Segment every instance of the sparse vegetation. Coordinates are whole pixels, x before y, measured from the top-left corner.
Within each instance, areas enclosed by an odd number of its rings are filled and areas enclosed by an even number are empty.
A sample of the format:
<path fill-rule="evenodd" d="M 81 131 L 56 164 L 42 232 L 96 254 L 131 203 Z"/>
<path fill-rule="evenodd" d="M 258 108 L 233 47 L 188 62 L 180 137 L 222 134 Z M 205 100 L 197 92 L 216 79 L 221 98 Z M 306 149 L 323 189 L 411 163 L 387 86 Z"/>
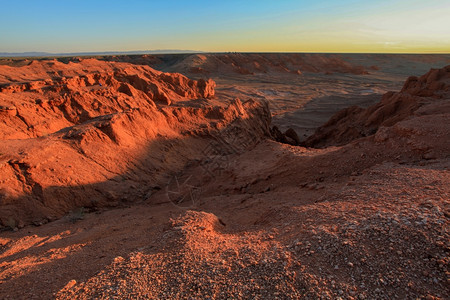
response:
<path fill-rule="evenodd" d="M 85 211 L 84 207 L 81 207 L 74 210 L 69 213 L 69 219 L 72 223 L 76 223 L 77 221 L 82 220 L 85 218 Z"/>
<path fill-rule="evenodd" d="M 10 229 L 11 230 L 15 230 L 17 227 L 17 223 L 15 219 L 13 218 L 8 218 L 6 225 L 6 227 Z"/>

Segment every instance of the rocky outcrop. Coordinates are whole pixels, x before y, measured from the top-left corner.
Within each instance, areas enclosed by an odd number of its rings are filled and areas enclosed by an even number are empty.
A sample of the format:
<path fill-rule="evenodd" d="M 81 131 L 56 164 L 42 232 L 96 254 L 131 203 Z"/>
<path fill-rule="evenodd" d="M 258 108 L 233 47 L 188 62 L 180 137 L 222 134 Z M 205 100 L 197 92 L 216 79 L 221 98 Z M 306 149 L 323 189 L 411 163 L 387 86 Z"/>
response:
<path fill-rule="evenodd" d="M 300 144 L 300 139 L 297 134 L 292 128 L 288 128 L 284 133 L 280 131 L 280 130 L 277 126 L 273 126 L 270 131 L 272 139 L 278 142 L 291 145 L 296 146 Z"/>
<path fill-rule="evenodd" d="M 163 73 L 144 66 L 136 66 L 92 61 L 94 70 L 97 63 L 104 64 L 106 71 L 91 73 L 89 67 L 80 61 L 78 70 L 73 62 L 70 71 L 84 74 L 71 77 L 48 78 L 22 83 L 8 83 L 3 85 L 0 100 L 3 104 L 0 110 L 0 126 L 2 134 L 0 144 L 0 219 L 3 226 L 47 222 L 58 218 L 73 209 L 82 207 L 87 210 L 95 210 L 104 207 L 113 207 L 127 203 L 146 200 L 152 192 L 166 183 L 168 177 L 182 169 L 188 162 L 202 161 L 209 146 L 219 140 L 222 146 L 228 146 L 237 151 L 254 145 L 269 132 L 270 114 L 267 104 L 249 100 L 243 102 L 237 99 L 229 103 L 209 100 L 214 97 L 214 80 L 191 80 L 180 74 Z M 19 69 L 23 73 L 40 69 L 34 63 Z M 48 61 L 41 64 L 48 67 Z M 37 74 L 30 73 L 31 78 Z"/>
<path fill-rule="evenodd" d="M 389 92 L 385 94 L 380 102 L 366 109 L 363 109 L 355 106 L 347 108 L 337 113 L 325 124 L 317 129 L 315 133 L 306 140 L 303 144 L 309 147 L 326 147 L 332 145 L 342 145 L 359 138 L 373 135 L 378 131 L 380 127 L 389 127 L 413 115 L 418 109 L 424 105 L 433 103 L 438 99 L 450 99 L 450 65 L 440 69 L 433 69 L 421 77 L 412 77 L 408 78 L 400 92 Z"/>
<path fill-rule="evenodd" d="M 180 74 L 172 74 L 160 72 L 145 66 L 135 66 L 121 63 L 113 64 L 90 59 L 66 65 L 58 62 L 33 62 L 29 65 L 11 70 L 11 67 L 1 66 L 0 71 L 8 74 L 9 82 L 1 82 L 0 93 L 0 104 L 2 108 L 0 114 L 0 139 L 19 139 L 43 136 L 69 126 L 80 124 L 94 118 L 108 114 L 121 112 L 134 108 L 149 108 L 158 105 L 170 105 L 176 102 L 185 101 L 193 99 L 210 99 L 214 97 L 215 82 L 211 80 L 192 80 Z M 30 74 L 30 78 L 35 80 L 18 83 L 14 81 L 26 80 L 23 74 Z"/>

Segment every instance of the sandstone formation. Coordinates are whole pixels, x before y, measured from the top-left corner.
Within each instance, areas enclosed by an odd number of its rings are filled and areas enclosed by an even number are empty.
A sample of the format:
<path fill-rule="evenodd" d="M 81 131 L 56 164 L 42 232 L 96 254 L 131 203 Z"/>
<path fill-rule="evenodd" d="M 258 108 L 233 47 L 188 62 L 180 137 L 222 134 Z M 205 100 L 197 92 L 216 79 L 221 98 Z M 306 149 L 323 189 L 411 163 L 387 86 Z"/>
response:
<path fill-rule="evenodd" d="M 76 63 L 72 62 L 66 64 L 56 61 L 45 61 L 41 62 L 33 61 L 28 65 L 19 68 L 15 67 L 3 66 L 0 75 L 0 99 L 3 109 L 9 117 L 2 117 L 0 125 L 1 139 L 18 139 L 42 136 L 72 125 L 80 124 L 100 116 L 106 115 L 136 108 L 147 108 L 156 107 L 156 104 L 169 104 L 175 102 L 201 98 L 213 98 L 215 83 L 211 80 L 203 80 L 193 81 L 180 74 L 168 74 L 154 70 L 148 67 L 129 65 L 121 63 L 109 63 L 88 59 Z"/>
<path fill-rule="evenodd" d="M 304 145 L 310 147 L 326 147 L 332 145 L 342 145 L 358 138 L 375 134 L 380 128 L 393 126 L 398 122 L 411 117 L 415 114 L 424 114 L 418 109 L 425 105 L 433 105 L 440 107 L 448 105 L 447 101 L 442 102 L 442 99 L 448 99 L 450 96 L 450 65 L 440 69 L 433 69 L 419 78 L 415 77 L 408 78 L 400 92 L 389 92 L 385 94 L 380 102 L 366 109 L 364 109 L 354 106 L 347 108 L 337 113 L 325 124 L 317 129 L 315 133 L 304 142 Z"/>
<path fill-rule="evenodd" d="M 257 139 L 267 134 L 270 118 L 267 104 L 261 104 L 251 100 L 243 103 L 238 99 L 230 103 L 208 100 L 214 97 L 214 82 L 210 80 L 191 80 L 180 74 L 163 73 L 146 66 L 137 66 L 124 63 L 109 63 L 90 59 L 66 64 L 54 61 L 33 62 L 23 67 L 2 67 L 0 98 L 0 160 L 0 217 L 2 225 L 40 223 L 57 219 L 72 209 L 83 207 L 89 210 L 131 202 L 138 196 L 144 198 L 172 173 L 181 170 L 188 161 L 203 158 L 202 150 L 220 134 L 224 136 L 234 128 L 234 143 L 240 145 L 238 141 Z"/>

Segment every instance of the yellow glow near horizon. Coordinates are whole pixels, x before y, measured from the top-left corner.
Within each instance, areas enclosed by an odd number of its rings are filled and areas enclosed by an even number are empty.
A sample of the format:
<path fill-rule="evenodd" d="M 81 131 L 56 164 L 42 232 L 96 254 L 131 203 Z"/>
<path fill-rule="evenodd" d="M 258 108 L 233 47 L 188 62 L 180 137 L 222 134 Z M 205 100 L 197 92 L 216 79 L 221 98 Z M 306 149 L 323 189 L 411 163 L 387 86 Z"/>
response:
<path fill-rule="evenodd" d="M 59 5 L 42 5 L 40 1 L 25 1 L 18 4 L 8 2 L 4 4 L 4 10 L 9 12 L 0 19 L 0 52 L 45 51 L 49 52 L 122 51 L 165 49 L 191 50 L 215 52 L 237 51 L 242 52 L 355 52 L 378 53 L 450 53 L 450 0 L 323 0 L 319 1 L 301 0 L 269 0 L 191 1 L 172 0 L 167 2 L 136 0 L 133 6 L 125 2 L 108 2 L 104 0 L 91 2 L 88 9 L 81 5 L 72 5 L 70 0 Z"/>
<path fill-rule="evenodd" d="M 276 26 L 266 26 L 256 29 L 244 29 L 237 32 L 224 32 L 220 35 L 221 39 L 216 45 L 211 45 L 214 41 L 214 37 L 210 36 L 210 51 L 220 51 L 226 43 L 233 44 L 235 51 L 256 52 L 306 52 L 385 53 L 450 53 L 450 4 L 440 9 L 432 6 L 428 9 L 402 11 L 373 14 L 345 16 L 339 18 L 327 19 L 323 17 L 315 19 L 295 20 L 295 16 L 291 16 Z"/>

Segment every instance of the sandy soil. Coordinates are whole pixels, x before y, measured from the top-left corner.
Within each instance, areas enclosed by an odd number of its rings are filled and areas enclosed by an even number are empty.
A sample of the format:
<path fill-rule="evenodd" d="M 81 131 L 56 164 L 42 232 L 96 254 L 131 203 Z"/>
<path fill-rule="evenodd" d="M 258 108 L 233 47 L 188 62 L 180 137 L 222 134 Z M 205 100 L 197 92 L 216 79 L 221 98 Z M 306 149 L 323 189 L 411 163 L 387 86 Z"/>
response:
<path fill-rule="evenodd" d="M 28 137 L 2 140 L 2 157 L 12 169 L 11 173 L 2 172 L 1 190 L 15 190 L 43 203 L 45 208 L 60 207 L 61 217 L 27 226 L 3 219 L 4 230 L 0 234 L 0 299 L 119 299 L 123 298 L 242 299 L 446 299 L 450 294 L 448 278 L 449 251 L 450 149 L 450 66 L 406 81 L 399 71 L 382 80 L 382 69 L 370 74 L 304 72 L 300 75 L 283 73 L 244 75 L 225 74 L 216 80 L 215 100 L 195 100 L 198 96 L 189 92 L 194 83 L 185 85 L 186 94 L 170 97 L 171 104 L 138 93 L 134 98 L 145 99 L 149 112 L 135 116 L 122 107 L 112 106 L 115 123 L 100 113 L 77 123 L 54 108 L 46 108 L 58 125 L 66 122 L 46 137 L 29 128 L 13 127 Z M 314 133 L 313 137 L 328 132 L 345 137 L 345 141 L 327 138 L 322 148 L 292 146 L 272 141 L 269 135 L 270 115 L 264 98 L 273 109 L 273 124 L 294 128 L 302 135 L 312 131 L 346 104 L 365 104 L 354 114 L 344 114 L 338 126 L 330 121 Z M 350 65 L 381 65 L 392 57 L 364 57 L 347 57 Z M 154 84 L 160 73 L 129 62 L 125 63 L 138 77 L 147 72 L 146 80 Z M 412 68 L 440 62 L 427 58 L 395 57 Z M 2 217 L 11 213 L 18 198 L 1 196 Z M 119 142 L 114 142 L 111 135 L 100 135 L 99 124 L 114 129 Z M 94 98 L 105 104 L 108 98 L 93 91 L 86 94 L 86 104 Z M 15 92 L 25 104 L 35 93 L 24 90 Z M 115 75 L 118 85 L 108 84 L 108 92 L 117 94 L 123 78 Z M 366 136 L 350 133 L 355 124 L 371 133 Z M 81 200 L 83 196 L 102 200 L 87 208 Z M 3 108 L 2 122 L 18 116 Z M 92 160 L 121 175 L 110 176 Z M 50 193 L 57 182 L 64 188 L 64 193 Z M 24 115 L 31 121 L 40 119 L 28 109 Z M 80 91 L 80 85 L 70 85 L 69 95 Z M 377 97 L 391 87 L 396 87 L 397 92 Z M 142 127 L 156 129 L 152 136 L 141 131 Z M 157 83 L 162 86 L 180 76 L 174 76 Z M 133 103 L 133 97 L 124 95 L 123 103 Z M 69 132 L 77 138 L 72 141 L 65 138 Z M 126 83 L 138 91 L 136 81 Z M 363 118 L 375 120 L 371 123 L 360 123 Z M 8 94 L 3 101 L 17 101 Z M 108 64 L 120 70 L 126 65 Z M 177 89 L 167 86 L 166 95 Z M 93 182 L 78 183 L 85 177 Z M 49 96 L 44 90 L 39 97 Z M 389 109 L 393 102 L 398 109 Z M 243 101 L 232 101 L 237 96 Z"/>

